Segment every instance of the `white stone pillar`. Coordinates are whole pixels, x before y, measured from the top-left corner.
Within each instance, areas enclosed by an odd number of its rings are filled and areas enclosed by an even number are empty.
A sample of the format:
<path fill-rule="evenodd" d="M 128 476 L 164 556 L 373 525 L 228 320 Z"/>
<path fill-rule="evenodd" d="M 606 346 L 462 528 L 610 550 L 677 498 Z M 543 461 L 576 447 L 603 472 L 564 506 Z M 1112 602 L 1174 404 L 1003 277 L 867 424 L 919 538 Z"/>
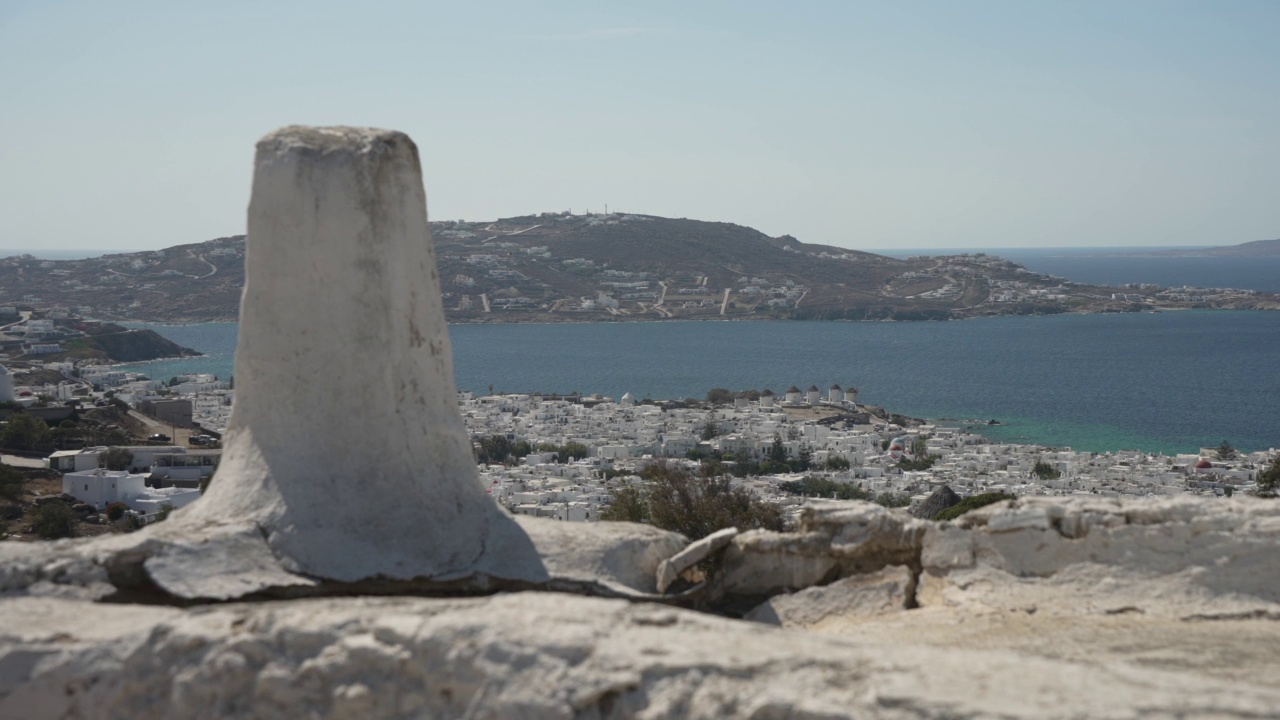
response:
<path fill-rule="evenodd" d="M 495 523 L 508 522 L 479 482 L 469 439 L 457 408 L 456 389 L 416 145 L 403 133 L 372 129 L 287 127 L 259 141 L 248 221 L 246 275 L 235 367 L 236 402 L 225 434 L 223 460 L 206 496 L 184 513 L 183 522 L 256 522 L 288 570 L 336 580 L 457 576 L 473 570 Z"/>

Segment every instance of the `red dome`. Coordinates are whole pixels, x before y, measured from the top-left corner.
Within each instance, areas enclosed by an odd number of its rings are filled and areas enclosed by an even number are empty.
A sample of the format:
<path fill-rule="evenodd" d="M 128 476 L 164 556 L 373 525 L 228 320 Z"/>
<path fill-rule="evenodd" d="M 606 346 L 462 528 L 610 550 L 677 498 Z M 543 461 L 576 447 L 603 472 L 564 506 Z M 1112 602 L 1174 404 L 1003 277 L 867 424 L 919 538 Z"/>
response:
<path fill-rule="evenodd" d="M 1198 469 L 1208 469 L 1212 467 L 1212 463 L 1208 460 L 1203 458 L 1196 463 L 1195 468 Z"/>

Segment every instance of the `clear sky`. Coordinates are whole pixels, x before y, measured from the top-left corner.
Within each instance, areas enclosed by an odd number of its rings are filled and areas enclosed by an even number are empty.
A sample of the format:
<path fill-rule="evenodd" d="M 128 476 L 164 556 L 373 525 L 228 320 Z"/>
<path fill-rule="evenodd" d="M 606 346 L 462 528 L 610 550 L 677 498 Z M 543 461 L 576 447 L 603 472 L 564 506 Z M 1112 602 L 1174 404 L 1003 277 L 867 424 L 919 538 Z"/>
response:
<path fill-rule="evenodd" d="M 545 211 L 617 210 L 740 223 L 776 235 L 853 248 L 1228 244 L 1280 236 L 1280 2 L 1219 0 L 772 2 L 275 2 L 96 2 L 0 0 L 0 248 L 143 250 L 243 232 L 256 138 L 285 124 L 359 124 L 406 130 L 421 148 L 431 218 L 479 220 Z"/>

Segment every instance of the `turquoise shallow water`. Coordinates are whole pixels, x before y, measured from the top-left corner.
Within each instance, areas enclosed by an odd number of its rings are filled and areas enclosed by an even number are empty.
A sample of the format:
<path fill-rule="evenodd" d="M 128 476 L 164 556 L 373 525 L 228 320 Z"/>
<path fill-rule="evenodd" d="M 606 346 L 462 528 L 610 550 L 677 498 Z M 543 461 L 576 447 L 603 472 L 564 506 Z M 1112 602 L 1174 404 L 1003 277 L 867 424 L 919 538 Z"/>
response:
<path fill-rule="evenodd" d="M 711 386 L 783 390 L 790 385 L 828 387 L 833 383 L 860 388 L 862 401 L 920 417 L 1002 421 L 1003 425 L 975 427 L 992 438 L 1101 451 L 1129 448 L 1183 453 L 1227 439 L 1244 450 L 1280 446 L 1280 312 L 1171 312 L 1158 314 L 1082 315 L 985 319 L 942 323 L 708 322 L 535 325 L 464 325 L 451 327 L 458 386 L 483 393 L 491 383 L 498 392 L 597 392 L 618 396 L 628 391 L 641 398 L 702 397 Z M 231 375 L 236 324 L 205 324 L 185 326 L 151 326 L 174 341 L 209 353 L 208 357 L 128 366 L 159 378 L 192 371 Z"/>

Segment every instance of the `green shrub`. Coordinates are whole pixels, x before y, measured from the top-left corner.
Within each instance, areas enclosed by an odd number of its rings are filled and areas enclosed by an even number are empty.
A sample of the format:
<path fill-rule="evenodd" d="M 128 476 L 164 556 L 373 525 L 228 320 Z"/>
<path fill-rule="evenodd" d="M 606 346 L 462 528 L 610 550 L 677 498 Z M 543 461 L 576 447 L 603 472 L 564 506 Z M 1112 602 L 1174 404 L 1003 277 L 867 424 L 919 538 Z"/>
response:
<path fill-rule="evenodd" d="M 791 481 L 780 483 L 779 487 L 783 492 L 794 495 L 843 500 L 873 500 L 874 494 L 857 485 L 836 482 L 832 480 L 813 476 L 807 476 L 799 481 Z"/>
<path fill-rule="evenodd" d="M 910 459 L 905 456 L 899 460 L 898 466 L 905 471 L 921 471 L 930 469 L 942 456 L 937 455 L 928 455 L 914 459 Z"/>
<path fill-rule="evenodd" d="M 134 458 L 132 452 L 124 448 L 117 447 L 113 447 L 104 452 L 100 457 L 100 461 L 107 470 L 116 471 L 120 471 L 127 470 L 133 462 Z"/>
<path fill-rule="evenodd" d="M 13 500 L 17 498 L 21 492 L 24 480 L 22 473 L 14 468 L 4 465 L 0 465 L 0 499 Z"/>
<path fill-rule="evenodd" d="M 1054 466 L 1038 459 L 1032 470 L 1033 474 L 1042 480 L 1055 479 L 1059 478 L 1062 474 Z"/>
<path fill-rule="evenodd" d="M 730 478 L 698 476 L 674 465 L 659 463 L 647 467 L 640 475 L 649 483 L 644 488 L 626 487 L 614 491 L 612 503 L 601 512 L 601 519 L 649 523 L 660 528 L 681 533 L 693 541 L 724 528 L 784 530 L 786 525 L 779 507 L 761 499 L 747 488 L 732 488 Z"/>
<path fill-rule="evenodd" d="M 1260 473 L 1257 479 L 1257 494 L 1262 497 L 1276 497 L 1280 487 L 1280 454 L 1273 461 L 1270 467 L 1266 470 Z"/>
<path fill-rule="evenodd" d="M 851 466 L 850 462 L 845 458 L 837 456 L 830 456 L 825 462 L 825 469 L 832 471 L 848 470 Z"/>
<path fill-rule="evenodd" d="M 932 519 L 937 521 L 952 520 L 972 510 L 998 502 L 1015 499 L 1014 495 L 1003 493 L 984 493 L 964 498 L 961 502 L 938 513 Z"/>
<path fill-rule="evenodd" d="M 113 502 L 106 507 L 106 514 L 108 519 L 112 521 L 116 521 L 123 517 L 128 508 L 123 502 Z"/>
<path fill-rule="evenodd" d="M 911 497 L 909 494 L 900 492 L 882 492 L 876 496 L 874 501 L 881 506 L 888 508 L 906 507 L 910 505 L 911 501 Z"/>
<path fill-rule="evenodd" d="M 33 514 L 32 530 L 35 534 L 44 539 L 55 539 L 75 536 L 75 529 L 76 515 L 66 503 L 54 501 L 38 506 Z"/>

